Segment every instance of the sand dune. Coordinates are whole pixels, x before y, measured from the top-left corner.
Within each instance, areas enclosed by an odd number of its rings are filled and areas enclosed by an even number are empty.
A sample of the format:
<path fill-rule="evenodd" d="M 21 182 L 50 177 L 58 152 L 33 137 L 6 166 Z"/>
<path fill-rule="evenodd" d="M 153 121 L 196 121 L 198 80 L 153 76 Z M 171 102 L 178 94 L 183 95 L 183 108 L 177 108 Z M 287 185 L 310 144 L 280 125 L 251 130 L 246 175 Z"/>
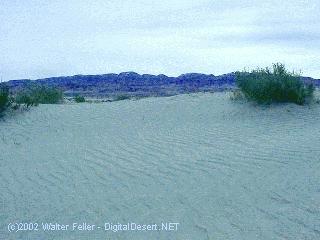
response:
<path fill-rule="evenodd" d="M 293 239 L 320 239 L 320 105 L 304 107 L 289 104 L 270 107 L 259 107 L 230 101 L 225 93 L 184 95 L 165 98 L 149 98 L 137 101 L 125 101 L 97 104 L 43 105 L 0 122 L 0 239 Z M 133 222 L 145 224 L 168 222 L 180 222 L 178 231 L 122 232 L 99 231 L 89 232 L 29 232 L 7 233 L 8 222 L 32 222 L 58 222 L 62 223 L 83 222 L 102 225 L 106 222 L 119 223 Z"/>

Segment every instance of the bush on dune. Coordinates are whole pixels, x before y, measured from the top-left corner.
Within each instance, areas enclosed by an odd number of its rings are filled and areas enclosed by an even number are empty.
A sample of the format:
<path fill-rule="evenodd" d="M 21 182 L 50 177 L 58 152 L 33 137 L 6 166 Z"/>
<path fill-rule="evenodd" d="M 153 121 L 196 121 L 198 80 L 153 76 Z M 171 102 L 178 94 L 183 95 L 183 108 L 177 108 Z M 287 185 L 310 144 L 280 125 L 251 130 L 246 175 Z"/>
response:
<path fill-rule="evenodd" d="M 18 92 L 15 98 L 16 103 L 21 104 L 23 104 L 28 107 L 31 106 L 35 106 L 39 104 L 54 104 L 61 103 L 63 100 L 63 92 L 57 88 L 45 86 L 41 86 L 36 84 L 31 84 L 25 89 L 20 92 Z"/>
<path fill-rule="evenodd" d="M 4 84 L 0 84 L 0 118 L 7 109 L 17 110 L 22 106 L 28 108 L 31 106 L 36 106 L 40 104 L 55 104 L 63 102 L 63 95 L 62 91 L 56 88 L 52 87 L 42 86 L 35 84 L 31 84 L 15 94 L 15 95 L 10 94 L 9 88 Z"/>
<path fill-rule="evenodd" d="M 24 91 L 17 93 L 17 94 L 15 98 L 15 102 L 20 106 L 21 105 L 23 105 L 28 108 L 28 107 L 33 106 L 37 106 L 39 103 L 37 99 L 31 94 Z"/>
<path fill-rule="evenodd" d="M 82 103 L 86 101 L 84 97 L 82 96 L 77 95 L 76 97 L 75 95 L 74 101 L 77 103 Z"/>
<path fill-rule="evenodd" d="M 122 95 L 117 95 L 114 99 L 114 101 L 120 101 L 130 99 L 130 96 L 129 95 L 121 94 Z"/>
<path fill-rule="evenodd" d="M 3 84 L 0 84 L 0 114 L 2 114 L 7 108 L 10 104 L 9 88 Z"/>
<path fill-rule="evenodd" d="M 272 69 L 267 68 L 254 70 L 250 72 L 236 72 L 236 83 L 245 98 L 259 103 L 288 102 L 296 103 L 300 105 L 304 104 L 314 97 L 313 95 L 315 88 L 313 85 L 305 85 L 300 76 L 292 72 L 287 71 L 284 65 L 279 63 L 275 63 L 277 64 L 273 64 Z"/>

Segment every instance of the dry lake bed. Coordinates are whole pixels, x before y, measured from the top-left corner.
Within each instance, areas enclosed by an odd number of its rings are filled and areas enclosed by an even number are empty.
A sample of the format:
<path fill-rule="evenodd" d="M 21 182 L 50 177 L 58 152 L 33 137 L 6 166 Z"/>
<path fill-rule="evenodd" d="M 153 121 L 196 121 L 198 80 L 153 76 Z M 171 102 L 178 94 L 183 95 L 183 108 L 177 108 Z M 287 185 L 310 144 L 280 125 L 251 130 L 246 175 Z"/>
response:
<path fill-rule="evenodd" d="M 0 239 L 132 239 L 188 239 L 192 240 L 213 239 L 246 239 L 320 239 L 320 105 L 300 106 L 290 104 L 259 107 L 253 104 L 230 101 L 227 93 L 184 95 L 160 98 L 148 98 L 136 101 L 130 100 L 109 103 L 89 104 L 41 105 L 0 121 Z M 110 231 L 111 224 L 124 227 L 127 223 L 146 225 L 158 224 L 158 230 L 134 230 Z M 43 223 L 69 225 L 68 229 L 43 231 Z M 170 230 L 160 229 L 162 223 L 178 223 Z M 23 228 L 18 224 L 31 223 Z M 87 229 L 89 225 L 95 225 L 93 230 Z M 35 224 L 39 225 L 36 232 Z"/>

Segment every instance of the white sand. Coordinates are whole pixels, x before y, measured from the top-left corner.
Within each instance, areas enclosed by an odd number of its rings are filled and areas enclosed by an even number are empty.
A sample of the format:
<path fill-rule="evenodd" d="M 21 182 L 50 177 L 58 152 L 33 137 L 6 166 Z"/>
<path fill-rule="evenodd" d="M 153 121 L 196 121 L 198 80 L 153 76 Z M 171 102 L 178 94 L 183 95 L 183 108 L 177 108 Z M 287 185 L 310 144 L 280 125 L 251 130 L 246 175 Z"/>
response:
<path fill-rule="evenodd" d="M 183 95 L 167 98 L 150 98 L 137 101 L 125 101 L 97 104 L 43 105 L 0 122 L 0 239 L 189 239 L 193 240 L 214 239 L 320 239 L 320 104 L 309 108 L 289 104 L 270 108 L 232 102 L 224 93 L 210 94 Z M 69 224 L 73 222 L 86 222 L 103 226 L 104 222 L 123 223 L 130 222 L 143 223 L 180 222 L 178 232 L 113 232 L 96 231 L 87 233 L 75 232 L 31 232 L 7 233 L 8 222 L 31 222 L 56 222 Z"/>

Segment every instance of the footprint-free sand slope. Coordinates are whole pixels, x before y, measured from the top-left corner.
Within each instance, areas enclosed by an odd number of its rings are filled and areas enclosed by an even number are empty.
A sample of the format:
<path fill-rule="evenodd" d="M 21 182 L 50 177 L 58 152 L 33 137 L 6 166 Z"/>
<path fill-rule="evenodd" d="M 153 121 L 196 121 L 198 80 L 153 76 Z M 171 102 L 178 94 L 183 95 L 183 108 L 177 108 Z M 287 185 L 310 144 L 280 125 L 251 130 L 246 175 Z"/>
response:
<path fill-rule="evenodd" d="M 289 104 L 269 107 L 264 107 L 232 102 L 225 93 L 182 95 L 168 98 L 150 98 L 137 101 L 124 101 L 100 104 L 44 105 L 6 119 L 0 123 L 0 239 L 215 239 L 320 239 L 320 105 L 313 105 L 309 108 Z M 119 223 L 160 224 L 164 222 L 179 222 L 178 231 L 116 232 L 98 230 L 90 232 L 69 231 L 8 233 L 6 224 L 14 222 L 49 222 L 67 224 L 86 222 L 104 227 L 104 222 Z"/>

